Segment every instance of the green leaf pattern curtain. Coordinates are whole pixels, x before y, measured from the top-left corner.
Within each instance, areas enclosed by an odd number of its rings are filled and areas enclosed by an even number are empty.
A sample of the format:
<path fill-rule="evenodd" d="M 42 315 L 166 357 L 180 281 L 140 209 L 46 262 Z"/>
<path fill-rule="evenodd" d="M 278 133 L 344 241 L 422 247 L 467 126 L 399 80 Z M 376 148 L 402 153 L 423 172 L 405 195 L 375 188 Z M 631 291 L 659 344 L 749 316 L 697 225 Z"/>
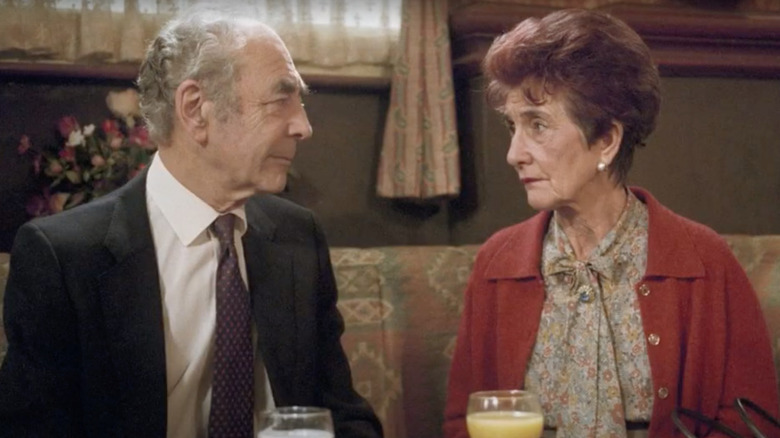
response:
<path fill-rule="evenodd" d="M 409 198 L 419 200 L 458 195 L 460 188 L 460 174 L 454 93 L 453 89 L 448 24 L 448 0 L 404 0 L 402 7 L 401 33 L 392 81 L 391 93 L 378 172 L 377 192 L 379 196 L 391 198 Z"/>

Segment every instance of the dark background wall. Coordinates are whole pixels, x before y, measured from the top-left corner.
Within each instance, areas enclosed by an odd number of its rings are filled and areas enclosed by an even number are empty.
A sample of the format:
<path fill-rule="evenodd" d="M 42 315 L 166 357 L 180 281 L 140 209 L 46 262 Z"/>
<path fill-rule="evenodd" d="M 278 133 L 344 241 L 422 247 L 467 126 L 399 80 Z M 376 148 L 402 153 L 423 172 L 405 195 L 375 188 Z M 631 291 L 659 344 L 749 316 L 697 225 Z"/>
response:
<path fill-rule="evenodd" d="M 780 234 L 780 81 L 719 78 L 685 78 L 663 77 L 663 99 L 656 132 L 649 138 L 647 147 L 636 151 L 628 183 L 646 187 L 663 203 L 674 211 L 711 227 L 721 233 Z M 525 218 L 533 213 L 525 203 L 525 196 L 514 172 L 506 163 L 505 155 L 509 142 L 508 132 L 494 112 L 484 104 L 481 79 L 472 79 L 458 89 L 462 149 L 468 154 L 463 166 L 470 186 L 452 213 L 454 218 L 451 233 L 453 242 L 481 242 L 495 230 Z"/>
<path fill-rule="evenodd" d="M 482 82 L 478 77 L 458 84 L 457 93 L 463 167 L 463 194 L 455 200 L 423 204 L 387 200 L 375 197 L 374 184 L 388 100 L 388 89 L 313 87 L 315 92 L 305 100 L 315 136 L 300 145 L 286 197 L 313 209 L 319 215 L 332 246 L 358 246 L 479 243 L 498 229 L 524 219 L 533 213 L 526 205 L 523 190 L 504 158 L 509 138 L 499 118 L 483 103 Z M 629 181 L 647 188 L 667 206 L 722 233 L 780 234 L 780 80 L 664 77 L 664 100 L 657 130 L 649 140 L 648 147 L 637 152 Z M 0 251 L 8 251 L 16 228 L 27 219 L 23 206 L 31 190 L 29 162 L 16 155 L 16 147 L 22 134 L 28 134 L 34 143 L 56 141 L 55 122 L 64 115 L 73 114 L 84 123 L 98 122 L 109 115 L 104 100 L 109 90 L 120 90 L 132 85 L 131 81 L 105 80 L 82 80 L 17 76 L 0 78 Z"/>

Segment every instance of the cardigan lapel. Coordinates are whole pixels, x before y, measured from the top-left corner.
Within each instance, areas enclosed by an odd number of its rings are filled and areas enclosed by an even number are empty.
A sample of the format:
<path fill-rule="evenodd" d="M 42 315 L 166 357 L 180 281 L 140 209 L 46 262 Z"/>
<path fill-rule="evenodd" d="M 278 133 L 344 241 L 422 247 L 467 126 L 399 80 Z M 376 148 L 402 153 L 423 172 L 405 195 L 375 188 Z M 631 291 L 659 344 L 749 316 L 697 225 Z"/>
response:
<path fill-rule="evenodd" d="M 542 244 L 547 227 L 552 215 L 549 211 L 545 211 L 537 214 L 528 220 L 513 227 L 503 243 L 489 262 L 485 272 L 486 278 L 490 280 L 507 279 L 520 279 L 541 278 L 541 272 L 540 268 L 541 262 Z"/>
<path fill-rule="evenodd" d="M 689 232 L 691 222 L 675 214 L 662 205 L 648 192 L 638 187 L 631 187 L 632 192 L 647 205 L 649 217 L 648 233 L 647 266 L 644 278 L 655 277 L 700 278 L 705 277 L 705 270 L 703 262 L 698 254 L 694 240 Z"/>
<path fill-rule="evenodd" d="M 164 437 L 166 433 L 167 401 L 164 331 L 157 262 L 146 205 L 145 186 L 147 173 L 143 173 L 118 191 L 110 227 L 105 240 L 105 245 L 114 256 L 117 263 L 99 278 L 99 290 L 111 356 L 119 389 L 121 416 L 118 420 L 127 436 Z"/>
<path fill-rule="evenodd" d="M 261 355 L 268 374 L 276 404 L 281 405 L 290 403 L 294 396 L 287 388 L 295 388 L 294 373 L 296 362 L 296 318 L 294 294 L 293 267 L 293 258 L 290 250 L 282 246 L 275 238 L 275 224 L 255 202 L 249 202 L 246 207 L 248 227 L 243 239 L 244 250 L 247 268 L 248 284 L 251 296 L 254 320 L 257 328 L 257 348 Z"/>

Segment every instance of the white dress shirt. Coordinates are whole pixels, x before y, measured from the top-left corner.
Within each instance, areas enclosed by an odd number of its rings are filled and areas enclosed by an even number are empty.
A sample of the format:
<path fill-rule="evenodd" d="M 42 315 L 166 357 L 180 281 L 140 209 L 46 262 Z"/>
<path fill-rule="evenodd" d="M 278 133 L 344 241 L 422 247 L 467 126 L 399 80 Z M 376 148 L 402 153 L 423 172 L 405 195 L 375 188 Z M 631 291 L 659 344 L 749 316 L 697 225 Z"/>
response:
<path fill-rule="evenodd" d="M 159 155 L 155 155 L 149 168 L 146 185 L 146 199 L 158 266 L 163 311 L 166 363 L 167 401 L 167 438 L 207 438 L 211 394 L 216 317 L 216 275 L 218 260 L 219 242 L 209 227 L 220 214 L 177 181 L 164 165 Z M 260 355 L 255 351 L 255 435 L 257 431 L 258 413 L 274 407 L 270 386 Z M 243 206 L 229 212 L 236 215 L 235 240 L 241 274 L 246 285 L 247 279 L 243 245 L 241 239 L 247 228 L 246 214 Z M 256 345 L 256 329 L 253 325 L 253 345 Z"/>

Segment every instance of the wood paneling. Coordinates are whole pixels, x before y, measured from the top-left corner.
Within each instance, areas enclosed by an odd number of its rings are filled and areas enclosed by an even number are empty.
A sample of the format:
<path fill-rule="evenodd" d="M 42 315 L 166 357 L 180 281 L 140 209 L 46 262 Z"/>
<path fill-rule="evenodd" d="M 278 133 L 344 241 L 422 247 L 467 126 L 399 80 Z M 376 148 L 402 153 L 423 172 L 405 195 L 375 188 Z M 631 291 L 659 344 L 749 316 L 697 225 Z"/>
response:
<path fill-rule="evenodd" d="M 780 14 L 713 11 L 683 7 L 628 5 L 619 5 L 600 8 L 624 20 L 641 35 L 651 49 L 662 74 L 669 76 L 712 76 L 758 78 L 780 78 Z M 493 39 L 526 18 L 534 16 L 539 17 L 553 11 L 553 8 L 520 5 L 515 3 L 474 2 L 452 10 L 450 20 L 454 68 L 457 75 L 471 77 L 479 74 L 481 61 Z"/>
<path fill-rule="evenodd" d="M 123 80 L 134 81 L 138 75 L 139 63 L 89 64 L 58 62 L 26 62 L 0 61 L 0 78 L 13 78 L 17 77 L 32 78 L 48 78 L 110 80 Z M 390 77 L 346 76 L 313 73 L 307 74 L 303 69 L 302 76 L 309 86 L 320 87 L 352 88 L 366 90 L 384 90 L 390 87 Z"/>

